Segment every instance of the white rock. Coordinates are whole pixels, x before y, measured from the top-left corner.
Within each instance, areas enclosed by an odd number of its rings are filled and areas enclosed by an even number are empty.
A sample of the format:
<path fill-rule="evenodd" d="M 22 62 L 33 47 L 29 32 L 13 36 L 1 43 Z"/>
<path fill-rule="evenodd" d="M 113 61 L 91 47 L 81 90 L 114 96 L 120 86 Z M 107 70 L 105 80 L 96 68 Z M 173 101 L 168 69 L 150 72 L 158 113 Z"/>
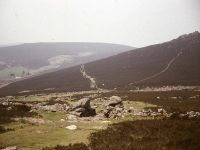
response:
<path fill-rule="evenodd" d="M 12 146 L 10 147 L 8 147 L 0 150 L 16 150 L 18 148 L 16 146 Z"/>
<path fill-rule="evenodd" d="M 103 121 L 101 122 L 103 123 L 111 123 L 111 121 L 105 120 Z"/>
<path fill-rule="evenodd" d="M 76 130 L 77 128 L 77 126 L 75 125 L 69 125 L 71 126 L 67 126 L 64 128 L 71 130 Z"/>
<path fill-rule="evenodd" d="M 77 122 L 78 119 L 77 118 L 75 115 L 68 115 L 68 117 L 66 118 L 68 122 Z"/>
<path fill-rule="evenodd" d="M 157 111 L 159 112 L 157 113 L 163 113 L 164 111 L 164 109 L 163 108 L 159 108 Z"/>
<path fill-rule="evenodd" d="M 122 101 L 120 97 L 118 96 L 114 96 L 110 97 L 110 99 L 106 105 L 107 106 L 111 106 L 115 107 L 117 105 L 122 103 Z"/>
<path fill-rule="evenodd" d="M 157 95 L 156 99 L 160 99 L 159 95 L 158 97 Z"/>
<path fill-rule="evenodd" d="M 62 122 L 66 121 L 64 119 L 60 119 L 61 123 Z"/>
<path fill-rule="evenodd" d="M 177 97 L 170 97 L 170 99 L 177 99 Z"/>
<path fill-rule="evenodd" d="M 12 109 L 12 107 L 8 107 L 7 109 L 8 111 Z"/>

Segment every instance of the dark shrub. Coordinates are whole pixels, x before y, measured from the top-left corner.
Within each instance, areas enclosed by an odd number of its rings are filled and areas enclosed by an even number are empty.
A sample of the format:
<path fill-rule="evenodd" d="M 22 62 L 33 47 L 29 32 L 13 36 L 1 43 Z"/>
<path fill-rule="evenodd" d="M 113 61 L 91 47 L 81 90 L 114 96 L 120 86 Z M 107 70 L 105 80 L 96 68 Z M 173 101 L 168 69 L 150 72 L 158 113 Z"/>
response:
<path fill-rule="evenodd" d="M 23 104 L 19 105 L 13 105 L 9 106 L 10 108 L 11 106 L 11 110 L 9 110 L 8 111 L 8 106 L 4 106 L 5 105 L 0 104 L 0 124 L 12 121 L 9 119 L 16 117 L 29 117 L 37 115 L 38 114 L 34 112 L 30 112 L 31 108 Z"/>
<path fill-rule="evenodd" d="M 10 131 L 14 131 L 14 129 L 6 128 L 5 128 L 2 126 L 0 126 L 0 134 L 3 133 Z"/>
<path fill-rule="evenodd" d="M 89 147 L 93 150 L 122 150 L 158 150 L 162 149 L 166 150 L 170 149 L 171 150 L 178 150 L 176 149 L 185 150 L 195 150 L 200 149 L 200 121 L 190 120 L 141 120 L 139 121 L 129 121 L 111 125 L 111 126 L 104 130 L 92 133 L 90 137 L 90 142 Z"/>
<path fill-rule="evenodd" d="M 53 148 L 43 148 L 43 150 L 89 150 L 87 146 L 83 143 L 77 143 L 75 144 L 70 144 L 67 146 L 61 146 L 59 145 Z"/>

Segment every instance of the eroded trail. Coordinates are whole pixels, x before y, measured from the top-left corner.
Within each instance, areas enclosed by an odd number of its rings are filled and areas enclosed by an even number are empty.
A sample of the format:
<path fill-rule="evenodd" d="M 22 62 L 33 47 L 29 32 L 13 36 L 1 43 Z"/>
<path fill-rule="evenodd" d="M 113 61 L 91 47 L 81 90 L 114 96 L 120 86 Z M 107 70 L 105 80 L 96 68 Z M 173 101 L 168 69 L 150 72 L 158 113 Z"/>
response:
<path fill-rule="evenodd" d="M 85 67 L 86 66 L 82 65 L 81 64 L 80 71 L 82 74 L 84 78 L 89 79 L 90 83 L 90 88 L 95 89 L 99 89 L 94 78 L 87 74 L 85 70 Z"/>
<path fill-rule="evenodd" d="M 131 83 L 132 85 L 138 83 L 151 79 L 157 77 L 162 74 L 166 72 L 176 60 L 182 53 L 182 52 L 183 51 L 179 52 L 176 56 L 172 58 L 164 69 L 159 72 L 155 74 L 150 76 L 138 81 L 136 81 L 133 83 Z"/>

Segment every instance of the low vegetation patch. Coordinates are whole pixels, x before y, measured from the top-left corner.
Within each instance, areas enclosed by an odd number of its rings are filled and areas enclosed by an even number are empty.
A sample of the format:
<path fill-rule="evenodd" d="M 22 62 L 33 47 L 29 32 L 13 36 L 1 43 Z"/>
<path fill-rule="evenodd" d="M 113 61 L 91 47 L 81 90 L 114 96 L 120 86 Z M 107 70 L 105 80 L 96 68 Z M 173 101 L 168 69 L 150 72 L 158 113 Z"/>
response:
<path fill-rule="evenodd" d="M 75 144 L 70 144 L 67 146 L 63 146 L 57 145 L 57 146 L 53 148 L 48 148 L 48 147 L 41 149 L 44 150 L 89 150 L 89 149 L 86 144 L 82 143 L 77 143 Z"/>
<path fill-rule="evenodd" d="M 19 117 L 29 117 L 37 115 L 38 114 L 34 112 L 30 112 L 31 108 L 25 105 L 15 105 L 11 106 L 13 105 L 9 106 L 0 104 L 0 114 L 4 114 L 2 115 L 0 115 L 0 124 L 3 124 L 7 122 L 10 122 L 12 118 Z"/>
<path fill-rule="evenodd" d="M 150 150 L 150 149 L 154 150 L 159 149 L 173 149 L 175 150 L 180 149 L 184 150 L 193 149 L 200 149 L 200 131 L 199 127 L 200 125 L 200 121 L 182 120 L 140 120 L 136 121 L 129 121 L 111 125 L 111 126 L 104 130 L 97 132 L 91 134 L 89 148 L 96 150 L 108 149 L 113 150 L 119 150 L 123 149 L 127 150 L 142 149 L 146 150 L 146 149 Z"/>
<path fill-rule="evenodd" d="M 176 149 L 185 150 L 195 150 L 200 149 L 200 127 L 199 129 L 200 124 L 200 120 L 138 120 L 136 121 L 128 121 L 122 122 L 115 124 L 110 125 L 106 130 L 102 130 L 95 132 L 91 133 L 89 139 L 89 143 L 87 146 L 84 144 L 77 144 L 66 146 L 57 146 L 53 148 L 45 148 L 42 150 L 72 150 L 70 149 L 76 150 L 77 148 L 85 150 L 89 149 L 94 150 L 139 150 L 137 149 L 144 150 L 161 150 L 159 149 L 168 150 L 178 150 Z"/>
<path fill-rule="evenodd" d="M 0 134 L 6 132 L 10 131 L 14 131 L 14 129 L 8 128 L 6 128 L 2 126 L 0 126 Z"/>

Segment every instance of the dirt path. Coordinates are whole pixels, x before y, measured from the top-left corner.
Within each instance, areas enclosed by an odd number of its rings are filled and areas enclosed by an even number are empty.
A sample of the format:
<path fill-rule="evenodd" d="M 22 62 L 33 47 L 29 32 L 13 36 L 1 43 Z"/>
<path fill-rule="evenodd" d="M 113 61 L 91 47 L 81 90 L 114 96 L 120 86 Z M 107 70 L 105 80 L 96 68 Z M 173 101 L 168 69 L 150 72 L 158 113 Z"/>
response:
<path fill-rule="evenodd" d="M 83 77 L 90 80 L 90 88 L 94 89 L 98 89 L 98 87 L 94 78 L 93 78 L 89 75 L 86 73 L 84 65 L 81 65 L 80 70 L 81 74 L 82 72 Z"/>
<path fill-rule="evenodd" d="M 145 81 L 159 76 L 160 75 L 166 72 L 176 60 L 181 54 L 182 56 L 182 51 L 178 53 L 175 57 L 171 59 L 165 68 L 159 72 L 155 74 L 150 76 L 138 81 L 136 81 L 133 83 L 131 83 L 131 85 Z"/>

